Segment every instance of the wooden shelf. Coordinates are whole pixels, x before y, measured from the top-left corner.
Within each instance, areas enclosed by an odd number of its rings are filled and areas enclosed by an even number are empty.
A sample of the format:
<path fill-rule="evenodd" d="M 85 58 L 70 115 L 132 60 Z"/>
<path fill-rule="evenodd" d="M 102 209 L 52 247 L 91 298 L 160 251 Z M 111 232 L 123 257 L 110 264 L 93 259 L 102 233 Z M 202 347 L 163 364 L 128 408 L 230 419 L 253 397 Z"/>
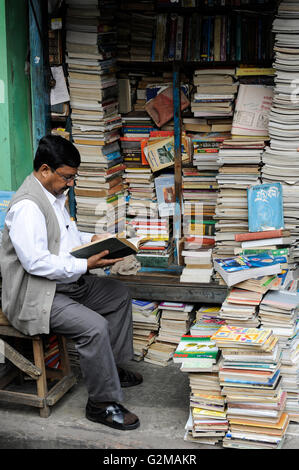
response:
<path fill-rule="evenodd" d="M 173 68 L 174 64 L 178 65 L 181 69 L 186 68 L 199 68 L 218 68 L 237 67 L 241 66 L 248 67 L 272 67 L 273 61 L 256 61 L 253 63 L 246 63 L 239 61 L 223 61 L 219 62 L 211 61 L 204 62 L 198 61 L 165 61 L 161 62 L 153 61 L 145 61 L 123 60 L 117 60 L 117 64 L 121 69 L 120 71 L 127 67 L 128 68 L 132 68 L 139 69 L 137 68 L 150 69 L 156 71 L 161 69 L 166 70 L 166 69 L 170 70 Z"/>
<path fill-rule="evenodd" d="M 166 276 L 155 272 L 155 275 L 141 274 L 137 274 L 132 276 L 111 275 L 108 277 L 122 281 L 129 289 L 133 298 L 139 299 L 150 300 L 196 303 L 213 304 L 222 304 L 228 293 L 228 288 L 225 286 L 221 286 L 215 283 L 180 283 L 178 275 Z"/>

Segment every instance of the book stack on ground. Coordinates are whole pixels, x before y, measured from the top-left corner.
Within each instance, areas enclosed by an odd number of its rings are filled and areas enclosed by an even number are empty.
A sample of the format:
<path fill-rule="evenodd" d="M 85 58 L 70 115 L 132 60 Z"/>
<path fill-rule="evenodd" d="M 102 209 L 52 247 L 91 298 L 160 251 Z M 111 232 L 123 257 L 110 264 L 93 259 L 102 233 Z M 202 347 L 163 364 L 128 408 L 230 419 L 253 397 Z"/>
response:
<path fill-rule="evenodd" d="M 287 394 L 286 409 L 290 416 L 290 421 L 299 422 L 299 407 L 298 403 L 299 397 L 299 307 L 299 297 L 297 291 L 291 292 L 285 290 L 271 291 L 264 296 L 260 306 L 259 314 L 263 328 L 271 328 L 273 332 L 278 338 L 278 342 L 282 349 L 281 367 L 282 383 L 282 388 Z"/>
<path fill-rule="evenodd" d="M 203 316 L 205 311 L 212 310 L 202 307 L 198 313 L 198 318 L 195 322 L 196 327 L 195 331 L 192 335 L 183 337 L 181 342 L 174 355 L 175 362 L 182 362 L 181 371 L 188 373 L 189 384 L 190 388 L 190 415 L 185 427 L 185 440 L 200 443 L 215 444 L 222 440 L 228 428 L 228 422 L 226 418 L 225 407 L 225 400 L 221 393 L 218 374 L 220 354 L 215 345 L 210 339 L 214 332 L 218 330 L 219 326 L 219 319 L 214 317 L 204 318 Z M 210 314 L 218 313 L 213 311 Z M 190 344 L 189 348 L 186 347 Z"/>
<path fill-rule="evenodd" d="M 156 343 L 164 343 L 173 345 L 177 346 L 180 341 L 182 336 L 186 334 L 189 330 L 190 325 L 192 316 L 193 305 L 189 304 L 170 302 L 166 302 L 159 303 L 159 308 L 161 312 L 159 333 L 156 339 Z"/>
<path fill-rule="evenodd" d="M 227 417 L 229 421 L 229 429 L 223 441 L 223 446 L 234 448 L 267 449 L 282 447 L 289 422 L 289 417 L 285 410 L 286 394 L 282 389 L 281 383 L 280 362 L 281 352 L 277 338 L 270 329 L 243 328 L 225 325 L 221 327 L 211 338 L 222 351 L 223 361 L 219 368 L 219 376 L 222 393 L 226 398 L 227 406 Z"/>
<path fill-rule="evenodd" d="M 47 339 L 45 346 L 44 354 L 44 358 L 46 367 L 58 369 L 62 368 L 61 367 L 60 354 L 59 349 L 58 340 L 56 335 L 50 335 Z"/>
<path fill-rule="evenodd" d="M 225 320 L 228 325 L 248 327 L 258 327 L 260 323 L 257 314 L 257 310 L 262 298 L 263 294 L 261 293 L 249 290 L 237 288 L 235 287 L 230 290 L 222 305 L 219 313 L 219 317 Z"/>
<path fill-rule="evenodd" d="M 116 72 L 114 56 L 116 41 L 116 34 L 110 9 L 106 10 L 105 5 L 95 0 L 89 3 L 89 9 L 84 3 L 73 0 L 67 0 L 66 37 L 66 62 L 68 66 L 68 81 L 70 94 L 72 129 L 73 140 L 81 155 L 82 161 L 78 172 L 79 176 L 75 190 L 76 200 L 85 207 L 81 214 L 82 205 L 78 204 L 77 216 L 79 229 L 83 231 L 109 231 L 113 233 L 123 233 L 125 226 L 124 211 L 119 211 L 111 210 L 110 204 L 117 200 L 122 206 L 124 193 L 121 174 L 124 168 L 118 146 L 119 132 L 121 128 L 121 117 L 118 113 Z M 106 214 L 109 209 L 112 214 L 112 220 L 106 221 Z M 96 213 L 94 208 L 99 206 L 100 214 Z"/>
<path fill-rule="evenodd" d="M 222 144 L 218 154 L 218 163 L 219 167 L 218 171 L 217 180 L 219 188 L 217 203 L 215 210 L 216 228 L 214 253 L 220 256 L 230 256 L 234 254 L 234 249 L 240 246 L 240 242 L 235 240 L 235 234 L 248 232 L 248 213 L 247 188 L 260 182 L 259 176 L 260 176 L 259 168 L 261 161 L 261 157 L 264 146 L 264 140 L 250 141 L 245 138 L 243 140 L 229 139 L 225 140 Z"/>
<path fill-rule="evenodd" d="M 182 250 L 181 254 L 184 260 L 185 265 L 183 269 L 182 273 L 180 277 L 180 282 L 205 283 L 210 283 L 213 271 L 212 254 L 212 249 L 202 250 L 189 250 L 185 249 L 187 250 Z"/>
<path fill-rule="evenodd" d="M 133 334 L 134 360 L 139 361 L 143 359 L 149 346 L 154 342 L 159 328 L 159 314 L 158 303 L 154 302 L 132 299 Z"/>
<path fill-rule="evenodd" d="M 191 104 L 191 110 L 194 114 L 195 117 L 227 117 L 233 115 L 233 107 L 236 94 L 238 90 L 238 82 L 234 81 L 235 68 L 230 68 L 228 69 L 207 69 L 195 70 L 193 80 L 195 91 Z"/>
<path fill-rule="evenodd" d="M 277 16 L 274 20 L 272 29 L 275 41 L 274 48 L 275 56 L 273 66 L 276 71 L 274 89 L 274 95 L 269 120 L 269 126 L 270 146 L 266 148 L 263 158 L 264 165 L 262 171 L 264 182 L 280 181 L 283 187 L 283 202 L 285 221 L 285 227 L 296 240 L 294 248 L 290 250 L 290 255 L 297 262 L 299 261 L 298 238 L 298 213 L 299 191 L 298 176 L 299 172 L 298 161 L 296 157 L 299 141 L 298 127 L 299 117 L 299 105 L 297 89 L 297 83 L 299 71 L 299 41 L 298 37 L 299 29 L 299 9 L 295 1 L 289 9 L 289 2 L 282 1 L 279 6 Z"/>
<path fill-rule="evenodd" d="M 144 356 L 144 361 L 156 365 L 164 367 L 168 365 L 170 362 L 172 358 L 175 348 L 175 346 L 170 344 L 162 343 L 158 343 L 154 342 L 148 348 L 146 356 Z"/>
<path fill-rule="evenodd" d="M 219 328 L 227 322 L 224 319 L 220 318 L 220 312 L 221 306 L 213 307 L 202 306 L 196 311 L 196 315 L 194 320 L 190 327 L 190 334 L 193 336 L 201 336 L 199 335 L 207 336 L 211 336 L 218 331 Z"/>

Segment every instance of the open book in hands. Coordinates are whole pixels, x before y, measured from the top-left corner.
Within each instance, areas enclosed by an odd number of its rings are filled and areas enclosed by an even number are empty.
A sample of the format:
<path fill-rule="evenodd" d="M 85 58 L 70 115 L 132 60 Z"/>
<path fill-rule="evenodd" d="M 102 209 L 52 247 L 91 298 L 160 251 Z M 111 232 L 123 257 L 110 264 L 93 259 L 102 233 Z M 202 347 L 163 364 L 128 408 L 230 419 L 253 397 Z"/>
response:
<path fill-rule="evenodd" d="M 129 255 L 134 254 L 138 251 L 137 245 L 124 238 L 118 238 L 114 236 L 108 235 L 107 238 L 103 238 L 98 240 L 93 241 L 75 248 L 69 253 L 75 257 L 86 259 L 103 251 L 108 250 L 109 252 L 105 257 L 105 259 L 113 259 L 122 258 Z"/>

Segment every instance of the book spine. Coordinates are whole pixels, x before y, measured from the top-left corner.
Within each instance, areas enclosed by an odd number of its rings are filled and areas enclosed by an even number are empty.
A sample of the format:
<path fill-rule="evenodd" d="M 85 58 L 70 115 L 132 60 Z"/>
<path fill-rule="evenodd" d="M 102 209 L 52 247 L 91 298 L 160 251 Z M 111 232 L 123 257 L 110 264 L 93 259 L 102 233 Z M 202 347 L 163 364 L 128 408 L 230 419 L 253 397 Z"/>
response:
<path fill-rule="evenodd" d="M 262 232 L 258 232 L 240 233 L 235 235 L 235 241 L 243 241 L 252 240 L 269 239 L 283 236 L 283 232 L 279 229 L 280 230 L 271 230 Z"/>

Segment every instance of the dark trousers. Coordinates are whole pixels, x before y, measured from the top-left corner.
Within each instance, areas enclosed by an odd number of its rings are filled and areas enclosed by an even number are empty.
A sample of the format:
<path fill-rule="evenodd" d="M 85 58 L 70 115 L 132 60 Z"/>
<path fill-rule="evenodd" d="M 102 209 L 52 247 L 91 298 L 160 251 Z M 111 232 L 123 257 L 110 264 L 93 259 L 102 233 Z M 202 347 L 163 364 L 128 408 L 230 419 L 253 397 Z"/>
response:
<path fill-rule="evenodd" d="M 131 297 L 125 285 L 118 281 L 104 277 L 100 277 L 93 275 L 83 275 L 77 283 L 67 284 L 58 284 L 52 307 L 50 318 L 50 328 L 55 333 L 59 333 L 74 340 L 80 359 L 81 371 L 87 387 L 89 398 L 95 401 L 122 401 L 123 396 L 117 371 L 116 365 L 132 359 L 133 355 Z"/>

